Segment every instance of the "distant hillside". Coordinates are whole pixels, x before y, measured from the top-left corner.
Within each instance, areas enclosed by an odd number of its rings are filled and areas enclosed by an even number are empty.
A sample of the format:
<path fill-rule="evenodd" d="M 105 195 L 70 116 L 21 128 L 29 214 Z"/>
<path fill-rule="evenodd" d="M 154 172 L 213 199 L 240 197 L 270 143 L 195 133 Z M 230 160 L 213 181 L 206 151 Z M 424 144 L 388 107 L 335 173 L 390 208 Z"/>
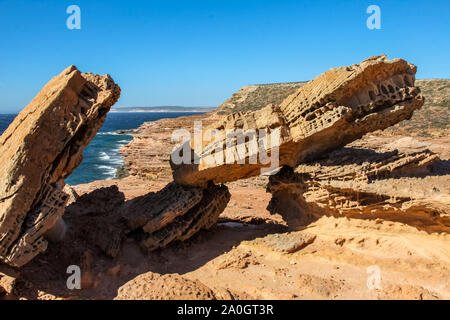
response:
<path fill-rule="evenodd" d="M 110 111 L 113 112 L 206 112 L 204 113 L 209 112 L 215 110 L 215 108 L 213 107 L 194 107 L 172 106 L 155 106 L 153 107 L 128 107 L 114 108 Z"/>
<path fill-rule="evenodd" d="M 299 88 L 307 83 L 307 81 L 303 82 L 282 83 L 255 85 L 250 85 L 242 87 L 241 89 L 232 95 L 232 97 L 220 105 L 217 110 L 217 114 L 227 114 L 237 112 L 244 112 L 250 110 L 257 110 L 264 107 L 268 104 L 279 104 L 288 96 L 293 93 Z"/>
<path fill-rule="evenodd" d="M 393 132 L 396 131 L 405 131 L 407 134 L 424 136 L 437 135 L 441 136 L 450 134 L 450 79 L 429 79 L 425 80 L 416 80 L 416 83 L 420 88 L 426 100 L 425 104 L 421 110 L 415 112 L 411 120 L 404 121 L 386 130 Z M 227 114 L 235 112 L 244 112 L 250 110 L 257 110 L 271 103 L 275 104 L 279 104 L 288 96 L 307 83 L 307 82 L 282 83 L 258 85 L 251 85 L 245 86 L 231 96 L 232 97 L 220 105 L 216 110 L 217 114 Z"/>
<path fill-rule="evenodd" d="M 405 131 L 408 135 L 429 136 L 441 136 L 450 134 L 450 79 L 426 79 L 422 80 L 415 80 L 425 98 L 425 104 L 420 110 L 416 111 L 411 119 L 403 121 L 387 130 L 388 131 Z"/>

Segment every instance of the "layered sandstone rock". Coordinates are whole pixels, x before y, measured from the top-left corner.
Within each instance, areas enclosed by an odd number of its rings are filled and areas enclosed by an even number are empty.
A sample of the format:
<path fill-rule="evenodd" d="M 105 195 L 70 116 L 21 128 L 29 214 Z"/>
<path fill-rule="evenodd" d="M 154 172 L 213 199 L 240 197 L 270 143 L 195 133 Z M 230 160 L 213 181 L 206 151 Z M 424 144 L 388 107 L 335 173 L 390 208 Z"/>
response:
<path fill-rule="evenodd" d="M 204 186 L 209 181 L 223 183 L 261 174 L 261 168 L 274 168 L 273 159 L 277 160 L 276 166 L 294 166 L 302 162 L 315 159 L 324 153 L 340 147 L 362 137 L 366 133 L 386 128 L 400 121 L 410 118 L 415 110 L 421 107 L 425 101 L 415 83 L 416 67 L 401 59 L 388 60 L 386 56 L 376 56 L 368 59 L 356 65 L 331 69 L 298 89 L 295 93 L 286 98 L 279 106 L 270 105 L 258 111 L 233 114 L 204 130 L 200 136 L 201 143 L 196 143 L 197 136 L 189 143 L 182 144 L 172 155 L 171 164 L 175 181 L 180 184 Z M 187 152 L 191 156 L 186 160 L 180 161 L 181 156 L 186 156 Z M 235 136 L 240 134 L 235 129 L 242 129 L 241 140 Z M 234 132 L 226 131 L 233 128 Z M 227 153 L 235 156 L 228 157 Z"/>
<path fill-rule="evenodd" d="M 270 167 L 271 160 L 275 159 L 282 164 L 290 162 L 292 153 L 294 149 L 289 132 L 289 128 L 280 109 L 272 104 L 262 109 L 254 112 L 232 114 L 211 125 L 204 131 L 201 152 L 195 152 L 195 142 L 187 142 L 174 151 L 171 160 L 174 180 L 180 184 L 204 186 L 210 180 L 220 183 L 238 180 L 247 177 L 259 175 L 261 170 Z M 182 154 L 187 151 L 192 153 L 190 160 L 193 164 L 177 164 L 173 155 Z M 210 129 L 211 134 L 207 134 Z M 193 151 L 190 146 L 194 147 Z"/>
<path fill-rule="evenodd" d="M 46 249 L 47 243 L 43 235 L 53 227 L 64 212 L 64 207 L 69 198 L 68 194 L 64 192 L 64 180 L 81 163 L 83 150 L 94 137 L 102 125 L 110 108 L 120 96 L 120 89 L 114 82 L 109 75 L 101 76 L 89 73 L 83 74 L 72 65 L 50 81 L 32 101 L 16 118 L 0 138 L 0 260 L 14 266 L 21 266 Z"/>
<path fill-rule="evenodd" d="M 415 85 L 415 75 L 417 68 L 401 59 L 388 60 L 386 56 L 371 57 L 357 65 L 332 69 L 319 76 L 282 102 L 280 107 L 290 128 L 293 141 L 298 144 L 297 153 L 294 157 L 296 164 L 300 162 L 314 159 L 326 152 L 337 148 L 360 138 L 367 133 L 389 127 L 396 123 L 411 117 L 414 111 L 423 105 L 424 99 Z"/>
<path fill-rule="evenodd" d="M 184 187 L 172 182 L 158 192 L 136 198 L 125 203 L 121 209 L 122 215 L 131 230 L 134 230 L 137 237 L 141 245 L 145 250 L 150 251 L 167 246 L 170 242 L 187 240 L 200 230 L 211 228 L 217 221 L 220 214 L 224 211 L 231 197 L 227 187 L 210 184 L 207 188 L 203 189 L 192 187 Z"/>
<path fill-rule="evenodd" d="M 95 246 L 108 256 L 114 258 L 119 255 L 123 240 L 128 237 L 138 242 L 144 251 L 148 252 L 164 247 L 173 242 L 187 240 L 202 229 L 210 229 L 217 221 L 219 216 L 226 207 L 230 199 L 230 194 L 226 186 L 209 185 L 206 189 L 194 187 L 185 187 L 172 182 L 158 192 L 152 192 L 126 201 L 123 193 L 115 186 L 100 188 L 82 196 L 67 208 L 65 215 L 69 224 L 77 230 L 83 230 L 83 237 L 91 246 Z"/>
<path fill-rule="evenodd" d="M 299 165 L 294 169 L 285 166 L 278 174 L 271 176 L 267 189 L 273 197 L 268 207 L 270 213 L 280 213 L 292 228 L 305 226 L 325 215 L 330 216 L 366 219 L 380 219 L 402 222 L 430 232 L 450 232 L 450 168 L 447 161 L 440 160 L 437 155 L 426 149 L 416 151 L 404 150 L 399 144 L 370 146 L 367 141 L 354 143 L 349 146 L 330 153 L 323 159 Z"/>

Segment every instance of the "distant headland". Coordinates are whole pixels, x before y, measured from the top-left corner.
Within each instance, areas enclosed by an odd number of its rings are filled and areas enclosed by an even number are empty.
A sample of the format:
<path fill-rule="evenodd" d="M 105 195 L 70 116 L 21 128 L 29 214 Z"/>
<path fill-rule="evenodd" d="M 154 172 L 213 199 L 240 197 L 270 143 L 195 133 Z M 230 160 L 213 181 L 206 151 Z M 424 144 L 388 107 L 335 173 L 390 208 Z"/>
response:
<path fill-rule="evenodd" d="M 175 106 L 155 106 L 151 107 L 122 107 L 114 108 L 109 112 L 161 112 L 165 113 L 170 112 L 190 112 L 194 113 L 199 112 L 208 112 L 212 111 L 216 109 L 216 107 L 195 107 Z"/>

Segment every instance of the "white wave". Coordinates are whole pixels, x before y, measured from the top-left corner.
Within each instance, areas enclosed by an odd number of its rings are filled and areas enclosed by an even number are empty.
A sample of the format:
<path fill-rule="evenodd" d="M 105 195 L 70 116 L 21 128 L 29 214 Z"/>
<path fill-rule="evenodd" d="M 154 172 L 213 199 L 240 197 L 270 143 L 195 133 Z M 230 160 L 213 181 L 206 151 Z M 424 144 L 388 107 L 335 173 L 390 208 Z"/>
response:
<path fill-rule="evenodd" d="M 109 155 L 104 152 L 100 152 L 99 155 L 99 159 L 106 161 L 110 160 L 112 158 Z"/>
<path fill-rule="evenodd" d="M 106 169 L 104 170 L 110 169 L 114 169 L 114 167 L 106 165 L 96 165 L 97 168 L 102 169 Z"/>
<path fill-rule="evenodd" d="M 124 162 L 123 159 L 119 158 L 114 158 L 110 160 L 109 163 L 112 164 L 119 165 L 123 165 Z"/>
<path fill-rule="evenodd" d="M 101 135 L 113 135 L 128 136 L 132 137 L 133 135 L 129 133 L 120 133 L 116 131 L 112 131 L 114 132 L 99 132 L 96 134 Z"/>
<path fill-rule="evenodd" d="M 115 132 L 100 132 L 96 134 L 100 135 L 120 135 L 119 133 Z"/>
<path fill-rule="evenodd" d="M 111 166 L 103 165 L 96 165 L 97 168 L 102 170 L 106 172 L 115 172 L 116 168 Z"/>

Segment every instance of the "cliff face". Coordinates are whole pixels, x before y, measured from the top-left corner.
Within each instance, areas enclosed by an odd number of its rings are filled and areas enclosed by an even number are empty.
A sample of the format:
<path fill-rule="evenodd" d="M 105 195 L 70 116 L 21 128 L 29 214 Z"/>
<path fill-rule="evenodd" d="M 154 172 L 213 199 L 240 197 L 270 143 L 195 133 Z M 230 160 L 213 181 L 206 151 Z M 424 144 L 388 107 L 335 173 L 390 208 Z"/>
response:
<path fill-rule="evenodd" d="M 170 155 L 177 143 L 176 141 L 172 141 L 172 133 L 181 128 L 193 132 L 194 121 L 202 121 L 203 125 L 207 126 L 219 119 L 219 117 L 213 114 L 205 114 L 181 117 L 174 119 L 163 119 L 153 122 L 144 123 L 133 135 L 133 139 L 130 143 L 119 150 L 124 159 L 126 169 L 130 175 L 148 180 L 155 181 L 170 182 L 172 179 L 172 175 L 169 161 Z"/>

